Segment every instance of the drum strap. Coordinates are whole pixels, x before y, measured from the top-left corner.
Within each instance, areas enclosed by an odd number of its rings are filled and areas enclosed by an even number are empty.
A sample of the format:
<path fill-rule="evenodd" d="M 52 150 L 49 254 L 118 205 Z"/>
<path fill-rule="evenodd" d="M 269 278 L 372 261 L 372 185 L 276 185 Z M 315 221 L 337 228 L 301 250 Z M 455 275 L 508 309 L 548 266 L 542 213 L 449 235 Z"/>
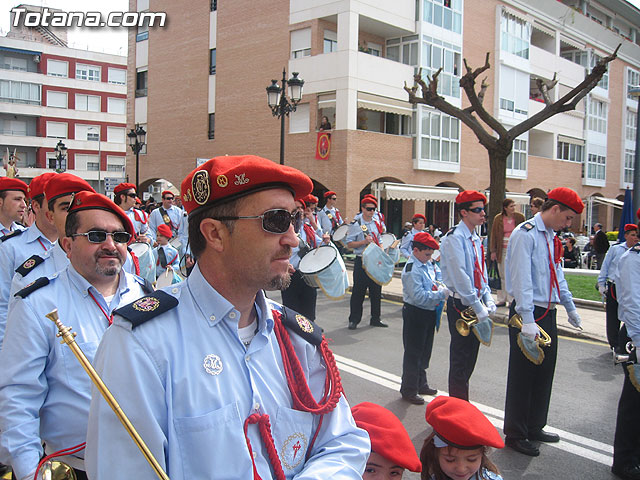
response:
<path fill-rule="evenodd" d="M 312 226 L 304 222 L 303 227 L 305 231 L 306 239 L 307 243 L 311 245 L 313 249 L 317 247 L 316 235 L 314 230 Z"/>
<path fill-rule="evenodd" d="M 161 207 L 159 207 L 160 213 L 163 219 L 164 223 L 170 227 L 173 231 L 177 231 L 177 229 L 174 225 L 167 211 L 165 210 Z"/>
<path fill-rule="evenodd" d="M 135 274 L 139 276 L 140 274 L 140 268 L 139 259 L 132 250 L 129 250 L 129 253 L 131 256 L 134 267 Z"/>
<path fill-rule="evenodd" d="M 166 268 L 167 264 L 167 260 L 165 251 L 162 247 L 158 247 L 158 258 L 157 265 L 159 264 L 162 268 Z"/>
<path fill-rule="evenodd" d="M 146 224 L 148 219 L 144 213 L 143 211 L 142 214 L 142 219 L 137 210 L 138 209 L 133 208 L 134 218 L 135 216 L 136 221 L 137 221 L 143 224 Z"/>

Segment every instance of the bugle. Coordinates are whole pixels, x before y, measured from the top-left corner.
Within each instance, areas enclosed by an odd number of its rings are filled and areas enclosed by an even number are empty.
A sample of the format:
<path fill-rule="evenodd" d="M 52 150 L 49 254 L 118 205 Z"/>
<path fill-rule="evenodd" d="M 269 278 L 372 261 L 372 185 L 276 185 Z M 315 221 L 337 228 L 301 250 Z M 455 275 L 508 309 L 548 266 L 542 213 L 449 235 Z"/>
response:
<path fill-rule="evenodd" d="M 626 343 L 625 348 L 626 354 L 618 354 L 614 349 L 613 354 L 614 364 L 617 364 L 631 362 L 637 362 L 637 353 L 636 349 L 632 342 L 630 341 Z M 636 353 L 633 354 L 634 350 Z"/>
<path fill-rule="evenodd" d="M 549 335 L 538 325 L 539 330 L 540 334 L 536 339 L 540 346 L 547 347 L 551 345 L 551 339 Z M 523 322 L 522 321 L 522 317 L 516 313 L 509 320 L 508 325 L 513 326 L 521 330 Z"/>
<path fill-rule="evenodd" d="M 462 317 L 457 320 L 455 326 L 458 333 L 462 336 L 468 336 L 471 331 L 471 327 L 478 323 L 478 319 L 475 312 L 472 307 L 468 307 L 460 313 Z"/>
<path fill-rule="evenodd" d="M 71 333 L 72 328 L 67 326 L 63 325 L 59 318 L 57 309 L 54 310 L 45 316 L 57 325 L 58 331 L 57 336 L 62 338 L 61 343 L 66 343 L 71 349 L 83 368 L 87 373 L 94 384 L 116 415 L 160 479 L 169 480 L 168 476 L 164 471 L 123 411 L 115 398 L 111 393 L 78 345 L 75 340 L 76 332 Z"/>

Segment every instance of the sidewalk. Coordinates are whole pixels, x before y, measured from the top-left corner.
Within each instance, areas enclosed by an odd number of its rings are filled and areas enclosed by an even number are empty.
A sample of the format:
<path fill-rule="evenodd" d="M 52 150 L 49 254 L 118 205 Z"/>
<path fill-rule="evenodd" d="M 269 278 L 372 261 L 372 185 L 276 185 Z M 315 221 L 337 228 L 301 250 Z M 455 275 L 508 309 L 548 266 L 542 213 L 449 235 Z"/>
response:
<path fill-rule="evenodd" d="M 579 338 L 583 338 L 597 341 L 607 343 L 606 334 L 606 317 L 603 305 L 592 301 L 584 301 L 576 300 L 576 306 L 582 321 L 582 326 L 583 330 L 577 330 L 568 323 L 568 317 L 565 309 L 561 305 L 557 307 L 557 325 L 559 335 L 569 336 Z M 402 303 L 402 282 L 400 276 L 400 272 L 396 271 L 391 281 L 388 285 L 382 287 L 382 297 L 385 299 Z M 508 322 L 508 307 L 501 307 L 490 317 L 496 322 L 504 324 Z M 353 285 L 352 272 L 352 262 L 346 262 L 347 269 L 350 280 L 350 285 Z"/>

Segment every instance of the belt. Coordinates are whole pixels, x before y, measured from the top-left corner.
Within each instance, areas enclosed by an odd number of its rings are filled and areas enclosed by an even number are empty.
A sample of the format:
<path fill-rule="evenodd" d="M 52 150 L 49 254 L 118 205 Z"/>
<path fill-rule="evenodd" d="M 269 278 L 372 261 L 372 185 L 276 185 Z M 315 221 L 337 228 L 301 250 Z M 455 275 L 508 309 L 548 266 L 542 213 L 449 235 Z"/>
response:
<path fill-rule="evenodd" d="M 453 292 L 451 295 L 452 297 L 457 299 L 462 300 L 462 298 L 457 292 Z"/>
<path fill-rule="evenodd" d="M 553 302 L 550 303 L 550 304 L 547 302 L 534 302 L 536 301 L 533 302 L 534 306 L 535 306 L 546 309 L 548 306 L 550 311 L 551 310 L 555 309 L 558 304 L 559 303 Z"/>

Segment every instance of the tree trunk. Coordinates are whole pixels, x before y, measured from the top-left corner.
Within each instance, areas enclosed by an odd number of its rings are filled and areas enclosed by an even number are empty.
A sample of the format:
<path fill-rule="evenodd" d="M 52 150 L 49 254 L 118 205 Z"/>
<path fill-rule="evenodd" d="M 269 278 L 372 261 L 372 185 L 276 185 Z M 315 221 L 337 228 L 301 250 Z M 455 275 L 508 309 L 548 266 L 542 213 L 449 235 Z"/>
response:
<path fill-rule="evenodd" d="M 489 150 L 490 180 L 490 185 L 489 189 L 491 193 L 487 213 L 487 235 L 490 240 L 490 236 L 494 217 L 502 211 L 502 203 L 505 197 L 506 187 L 506 167 L 509 151 L 501 150 Z M 487 247 L 487 259 L 490 255 L 489 250 Z"/>

